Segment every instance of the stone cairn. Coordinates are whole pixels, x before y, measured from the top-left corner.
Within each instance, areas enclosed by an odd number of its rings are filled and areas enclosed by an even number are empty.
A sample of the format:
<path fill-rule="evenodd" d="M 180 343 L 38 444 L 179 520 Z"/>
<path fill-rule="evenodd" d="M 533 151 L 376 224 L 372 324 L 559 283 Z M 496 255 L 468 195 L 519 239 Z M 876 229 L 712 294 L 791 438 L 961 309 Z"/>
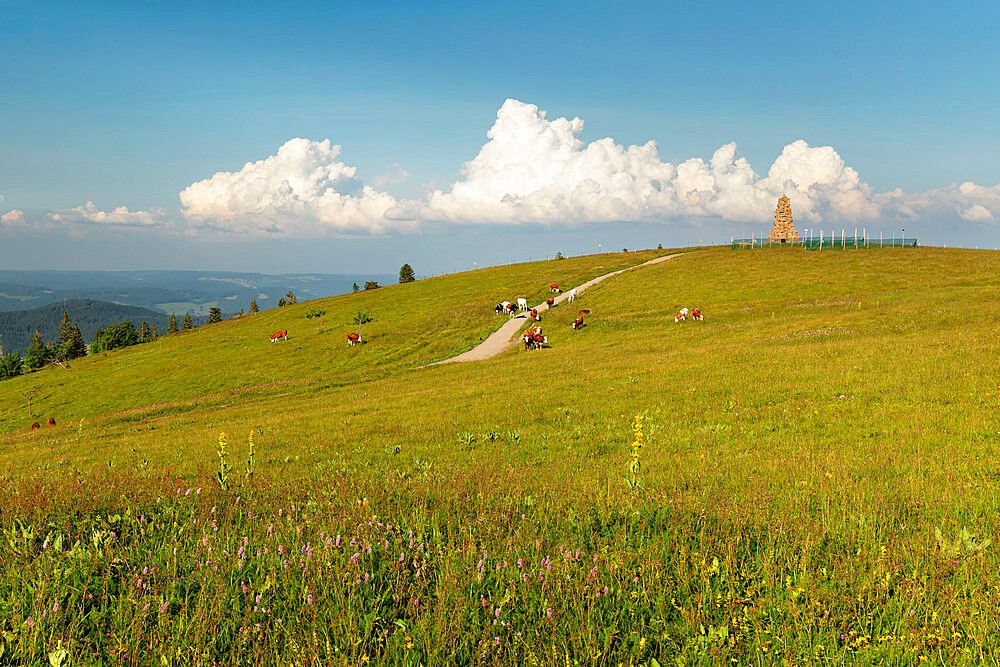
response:
<path fill-rule="evenodd" d="M 778 241 L 784 243 L 795 243 L 799 242 L 799 235 L 793 224 L 790 201 L 786 195 L 782 195 L 779 199 L 777 205 L 774 218 L 774 225 L 769 235 L 769 241 Z"/>

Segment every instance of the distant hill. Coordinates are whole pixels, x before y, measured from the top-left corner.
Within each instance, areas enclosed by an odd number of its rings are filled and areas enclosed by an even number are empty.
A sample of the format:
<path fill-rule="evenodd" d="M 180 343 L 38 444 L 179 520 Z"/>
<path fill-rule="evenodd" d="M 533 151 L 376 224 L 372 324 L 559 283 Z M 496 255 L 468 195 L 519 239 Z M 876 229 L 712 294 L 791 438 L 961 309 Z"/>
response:
<path fill-rule="evenodd" d="M 353 284 L 364 285 L 367 280 L 375 280 L 384 285 L 395 283 L 397 276 L 378 274 L 365 275 L 341 274 L 266 274 L 208 271 L 98 271 L 0 270 L 0 311 L 23 310 L 66 300 L 95 300 L 134 305 L 165 313 L 207 315 L 210 307 L 218 307 L 224 312 L 248 311 L 251 299 L 256 299 L 261 310 L 277 307 L 279 299 L 290 290 L 302 301 L 351 292 Z"/>
<path fill-rule="evenodd" d="M 138 330 L 141 320 L 156 328 L 160 334 L 165 333 L 170 317 L 162 313 L 141 307 L 87 299 L 62 301 L 27 310 L 0 312 L 0 340 L 4 353 L 17 351 L 22 353 L 29 347 L 32 334 L 37 327 L 47 344 L 56 340 L 63 312 L 67 312 L 71 320 L 79 326 L 82 336 L 88 344 L 92 342 L 96 331 L 110 324 L 130 319 Z M 207 318 L 199 316 L 193 318 L 197 326 L 206 322 Z"/>

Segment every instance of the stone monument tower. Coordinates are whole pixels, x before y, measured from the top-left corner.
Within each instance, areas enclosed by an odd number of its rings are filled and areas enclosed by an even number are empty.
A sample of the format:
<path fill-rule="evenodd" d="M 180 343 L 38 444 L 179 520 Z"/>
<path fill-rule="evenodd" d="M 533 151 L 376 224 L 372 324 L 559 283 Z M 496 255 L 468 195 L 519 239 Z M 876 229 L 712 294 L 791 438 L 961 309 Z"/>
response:
<path fill-rule="evenodd" d="M 797 243 L 799 240 L 799 235 L 793 224 L 790 202 L 789 198 L 784 194 L 779 198 L 774 218 L 774 225 L 769 235 L 769 241 L 779 241 L 782 243 Z"/>

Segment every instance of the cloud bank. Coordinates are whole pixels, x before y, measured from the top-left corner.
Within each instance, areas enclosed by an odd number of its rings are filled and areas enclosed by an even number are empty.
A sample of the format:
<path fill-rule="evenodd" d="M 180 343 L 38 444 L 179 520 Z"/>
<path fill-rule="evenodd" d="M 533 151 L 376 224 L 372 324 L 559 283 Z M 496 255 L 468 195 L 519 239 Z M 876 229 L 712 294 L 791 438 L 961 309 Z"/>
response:
<path fill-rule="evenodd" d="M 539 107 L 509 98 L 500 108 L 485 143 L 449 188 L 434 190 L 419 200 L 399 199 L 383 188 L 406 181 L 408 173 L 396 163 L 366 186 L 355 169 L 340 158 L 341 147 L 326 140 L 290 139 L 271 156 L 244 165 L 238 172 L 220 172 L 190 185 L 179 194 L 182 218 L 173 220 L 162 208 L 133 212 L 122 206 L 105 212 L 90 202 L 76 208 L 53 211 L 36 220 L 17 209 L 0 216 L 0 228 L 33 224 L 67 225 L 76 230 L 97 227 L 154 228 L 198 234 L 208 231 L 247 236 L 321 237 L 331 235 L 370 235 L 415 231 L 428 224 L 540 226 L 579 226 L 591 223 L 634 222 L 669 225 L 696 222 L 769 224 L 778 196 L 788 194 L 796 221 L 812 225 L 830 224 L 962 222 L 976 226 L 996 226 L 1000 221 L 1000 187 L 961 183 L 919 193 L 896 191 L 876 194 L 831 146 L 812 146 L 800 139 L 785 146 L 764 175 L 756 172 L 732 142 L 718 148 L 708 161 L 695 157 L 677 164 L 662 161 L 655 141 L 625 147 L 608 137 L 587 143 L 580 139 L 585 124 L 580 118 L 549 120 Z"/>
<path fill-rule="evenodd" d="M 1000 214 L 1000 186 L 990 188 L 968 183 L 917 194 L 898 191 L 877 195 L 831 146 L 813 147 L 801 139 L 786 145 L 764 177 L 756 173 L 745 158 L 739 157 L 735 141 L 718 148 L 708 162 L 696 157 L 675 165 L 660 159 L 655 141 L 626 147 L 606 138 L 586 144 L 579 138 L 585 124 L 579 118 L 547 120 L 545 112 L 532 105 L 509 99 L 503 104 L 479 154 L 464 166 L 463 177 L 447 192 L 433 191 L 419 215 L 425 219 L 439 219 L 457 223 L 482 223 L 576 225 L 592 222 L 637 221 L 667 223 L 680 219 L 711 218 L 725 221 L 767 223 L 781 194 L 789 195 L 796 218 L 813 224 L 873 221 L 879 219 L 915 220 L 930 216 L 957 216 L 974 223 L 996 223 Z"/>

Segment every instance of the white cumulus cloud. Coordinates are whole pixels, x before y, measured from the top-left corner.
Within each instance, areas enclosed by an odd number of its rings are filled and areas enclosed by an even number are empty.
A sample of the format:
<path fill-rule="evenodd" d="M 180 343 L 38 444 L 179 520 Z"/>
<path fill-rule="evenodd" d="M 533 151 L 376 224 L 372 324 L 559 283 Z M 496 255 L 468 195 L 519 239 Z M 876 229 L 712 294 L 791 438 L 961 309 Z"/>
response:
<path fill-rule="evenodd" d="M 907 219 L 947 213 L 975 222 L 995 222 L 1000 214 L 1000 191 L 969 183 L 917 194 L 894 192 L 877 195 L 831 146 L 814 147 L 800 139 L 785 146 L 764 177 L 756 173 L 745 158 L 739 157 L 735 142 L 720 147 L 708 162 L 694 157 L 676 165 L 661 160 L 655 142 L 625 147 L 606 137 L 587 144 L 579 138 L 585 124 L 578 118 L 549 120 L 539 107 L 508 98 L 498 112 L 497 119 L 487 134 L 488 141 L 474 158 L 463 166 L 462 178 L 447 191 L 435 190 L 424 201 L 418 215 L 424 219 L 467 223 L 546 224 L 571 224 L 617 221 L 663 221 L 707 217 L 730 221 L 767 223 L 779 195 L 788 194 L 796 219 L 812 223 L 873 220 L 882 217 Z"/>
<path fill-rule="evenodd" d="M 0 226 L 6 226 L 10 227 L 15 226 L 24 226 L 26 222 L 23 210 L 13 209 L 0 216 Z"/>
<path fill-rule="evenodd" d="M 238 172 L 220 172 L 189 186 L 179 194 L 184 216 L 196 227 L 209 227 L 224 231 L 254 234 L 270 233 L 287 235 L 312 236 L 330 233 L 379 233 L 413 226 L 413 222 L 386 216 L 386 212 L 396 208 L 399 202 L 391 195 L 363 184 L 356 176 L 356 169 L 338 159 L 341 147 L 326 140 L 318 142 L 296 137 L 288 141 L 273 155 L 262 160 L 247 163 Z"/>

